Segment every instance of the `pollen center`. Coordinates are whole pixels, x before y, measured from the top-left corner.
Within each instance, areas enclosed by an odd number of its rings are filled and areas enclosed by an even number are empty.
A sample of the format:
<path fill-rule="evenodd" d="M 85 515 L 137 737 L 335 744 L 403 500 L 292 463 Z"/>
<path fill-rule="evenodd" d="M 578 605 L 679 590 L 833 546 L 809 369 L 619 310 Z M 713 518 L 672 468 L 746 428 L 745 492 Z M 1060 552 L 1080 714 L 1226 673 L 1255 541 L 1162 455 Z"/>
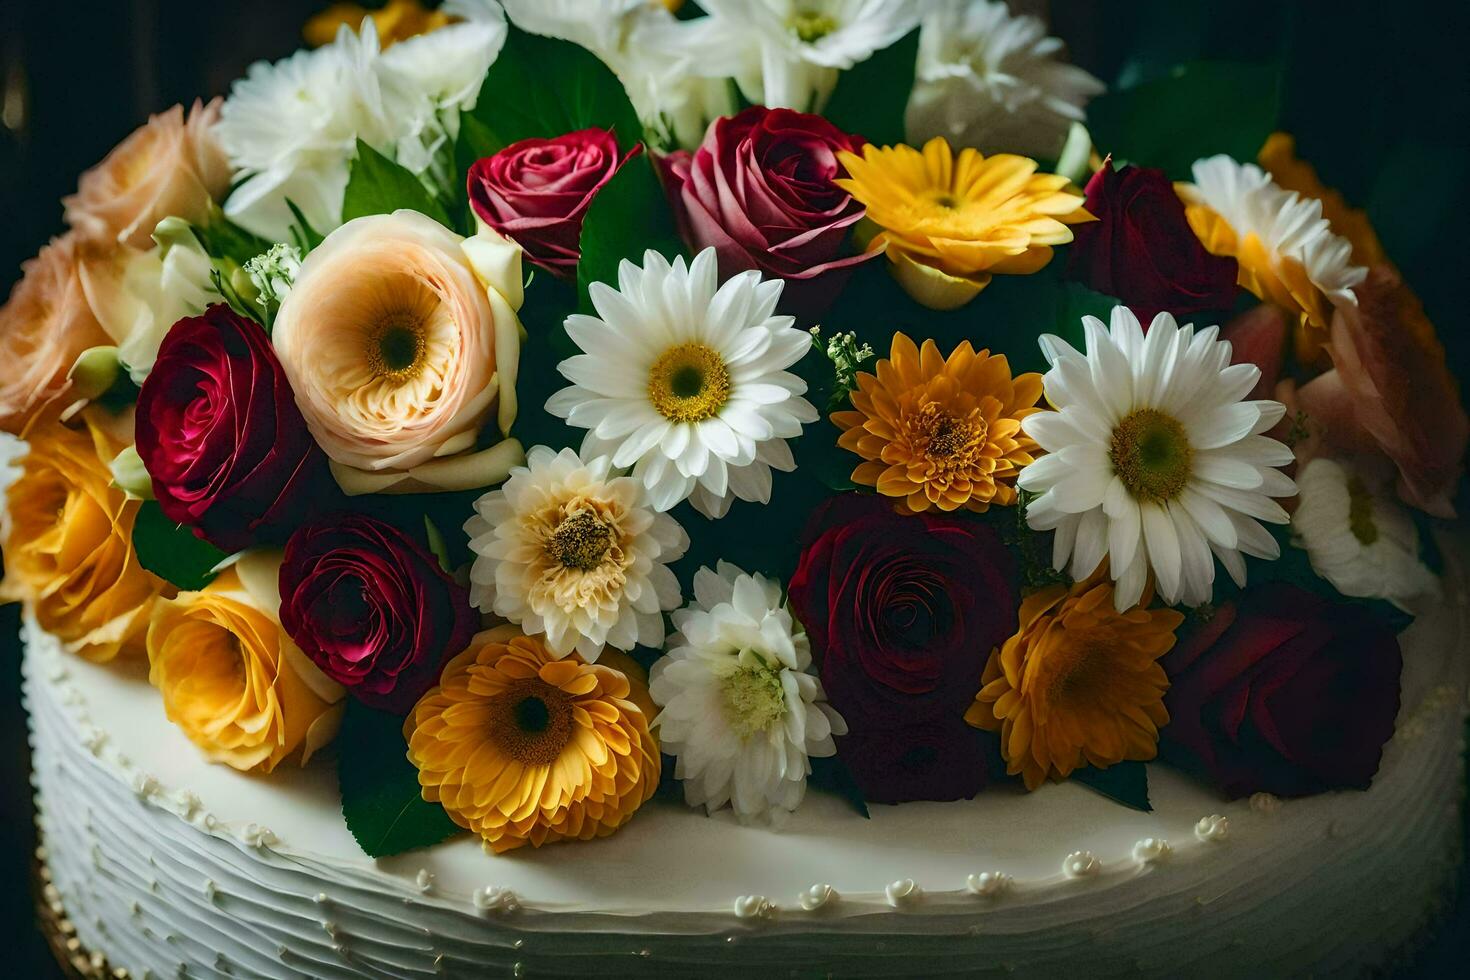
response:
<path fill-rule="evenodd" d="M 1372 545 L 1378 539 L 1378 530 L 1373 520 L 1373 500 L 1367 488 L 1355 474 L 1348 481 L 1347 488 L 1349 495 L 1349 528 L 1356 539 L 1364 546 Z"/>
<path fill-rule="evenodd" d="M 369 334 L 367 358 L 371 369 L 376 376 L 397 383 L 412 380 L 422 368 L 427 345 L 424 333 L 411 318 L 396 317 L 386 320 Z"/>
<path fill-rule="evenodd" d="M 927 461 L 965 467 L 983 450 L 988 428 L 984 420 L 976 413 L 963 418 L 947 411 L 932 402 L 922 407 L 912 423 L 916 440 Z"/>
<path fill-rule="evenodd" d="M 601 566 L 605 560 L 613 538 L 612 528 L 590 511 L 581 511 L 562 520 L 553 531 L 547 545 L 547 553 L 563 567 L 583 571 L 591 571 Z"/>
<path fill-rule="evenodd" d="M 779 672 L 770 668 L 742 666 L 724 677 L 720 687 L 728 723 L 742 740 L 768 730 L 785 716 L 787 708 Z"/>
<path fill-rule="evenodd" d="M 1155 409 L 1147 408 L 1133 411 L 1118 423 L 1112 434 L 1109 455 L 1115 471 L 1131 494 L 1141 501 L 1160 503 L 1176 498 L 1188 483 L 1194 452 L 1183 426 L 1178 420 Z"/>
<path fill-rule="evenodd" d="M 506 755 L 527 766 L 551 765 L 557 759 L 573 735 L 573 711 L 570 697 L 563 691 L 533 676 L 515 683 L 489 702 L 491 736 Z"/>
<path fill-rule="evenodd" d="M 655 409 L 666 418 L 678 422 L 698 422 L 715 416 L 728 400 L 731 386 L 729 372 L 720 354 L 705 344 L 690 342 L 669 348 L 654 363 L 649 373 L 648 392 Z"/>
<path fill-rule="evenodd" d="M 813 43 L 830 34 L 837 28 L 838 24 L 832 16 L 816 11 L 798 10 L 788 19 L 788 27 L 799 40 L 805 43 Z"/>

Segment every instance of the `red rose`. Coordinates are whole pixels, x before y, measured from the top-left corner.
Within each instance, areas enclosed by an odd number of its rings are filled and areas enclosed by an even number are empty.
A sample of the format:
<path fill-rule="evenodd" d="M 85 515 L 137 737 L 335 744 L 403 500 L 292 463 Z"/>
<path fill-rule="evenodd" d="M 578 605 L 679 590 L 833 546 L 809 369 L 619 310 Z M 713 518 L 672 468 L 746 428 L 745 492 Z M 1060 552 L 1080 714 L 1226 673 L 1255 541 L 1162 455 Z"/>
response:
<path fill-rule="evenodd" d="M 1138 315 L 1146 330 L 1155 314 L 1164 310 L 1180 318 L 1199 312 L 1231 310 L 1236 294 L 1237 265 L 1233 258 L 1210 255 L 1189 226 L 1182 203 L 1162 170 L 1129 166 L 1117 171 L 1107 161 L 1086 185 L 1086 209 L 1099 220 L 1076 226 L 1066 274 L 1095 290 L 1118 298 Z"/>
<path fill-rule="evenodd" d="M 803 552 L 788 589 L 792 608 L 808 632 L 828 699 L 844 717 L 853 736 L 838 751 L 872 800 L 897 799 L 921 784 L 942 795 L 969 777 L 956 773 L 932 783 L 904 774 L 903 769 L 868 756 L 868 747 L 888 738 L 882 759 L 903 759 L 909 751 L 928 753 L 938 743 L 969 739 L 961 719 L 978 688 L 989 652 L 1015 631 L 1017 603 L 1014 559 L 993 529 L 970 517 L 937 513 L 901 516 L 885 498 L 853 494 L 831 499 L 815 513 L 803 537 Z M 940 759 L 966 758 L 968 748 L 947 744 Z"/>
<path fill-rule="evenodd" d="M 1362 606 L 1336 602 L 1290 585 L 1276 584 L 1248 589 L 1236 600 L 1218 609 L 1210 620 L 1160 660 L 1172 684 L 1164 700 L 1172 721 L 1161 732 L 1161 756 L 1179 765 L 1204 773 L 1232 799 L 1260 791 L 1293 797 L 1340 788 L 1367 789 L 1378 768 L 1384 744 L 1392 735 L 1400 701 L 1401 652 L 1395 633 Z"/>
<path fill-rule="evenodd" d="M 258 544 L 283 541 L 302 520 L 336 504 L 341 496 L 328 470 L 326 458 L 308 432 L 283 371 L 263 327 L 217 303 L 200 315 L 175 322 L 161 345 L 155 366 L 141 387 L 135 422 L 137 450 L 151 478 L 153 491 L 165 515 L 226 552 L 236 552 Z"/>
<path fill-rule="evenodd" d="M 838 739 L 839 754 L 866 802 L 893 804 L 915 801 L 949 801 L 972 798 L 989 783 L 988 761 L 980 742 L 987 735 L 965 724 L 962 719 L 946 719 L 889 730 L 878 729 L 852 733 Z"/>
<path fill-rule="evenodd" d="M 592 128 L 576 131 L 549 139 L 529 139 L 514 143 L 492 156 L 478 161 L 469 169 L 467 181 L 470 202 L 476 214 L 493 229 L 520 244 L 528 260 L 560 277 L 573 278 L 580 255 L 579 244 L 583 219 L 596 193 L 611 179 L 623 163 L 641 151 L 641 143 L 621 158 L 613 131 Z"/>
<path fill-rule="evenodd" d="M 786 281 L 782 307 L 800 313 L 816 313 L 835 296 L 853 267 L 878 253 L 844 255 L 849 229 L 864 216 L 865 208 L 832 181 L 847 175 L 836 157 L 839 150 L 859 151 L 865 141 L 841 132 L 820 116 L 756 106 L 712 123 L 701 146 L 693 154 L 677 153 L 667 160 L 671 196 L 685 238 L 696 251 L 714 246 L 724 278 L 751 269 Z"/>
<path fill-rule="evenodd" d="M 404 715 L 437 679 L 444 660 L 466 649 L 480 622 L 469 605 L 468 592 L 443 571 L 434 555 L 397 527 L 356 513 L 303 526 L 289 539 L 280 571 L 280 620 L 287 633 L 319 668 L 369 706 Z"/>

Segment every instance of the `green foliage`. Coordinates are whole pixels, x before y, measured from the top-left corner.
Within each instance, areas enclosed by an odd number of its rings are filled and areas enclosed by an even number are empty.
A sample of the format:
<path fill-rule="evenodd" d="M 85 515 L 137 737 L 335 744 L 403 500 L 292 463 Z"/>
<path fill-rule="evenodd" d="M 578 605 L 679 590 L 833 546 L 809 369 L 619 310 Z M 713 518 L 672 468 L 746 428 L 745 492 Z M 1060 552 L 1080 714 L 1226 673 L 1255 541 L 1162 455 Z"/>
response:
<path fill-rule="evenodd" d="M 140 508 L 134 527 L 132 541 L 140 564 L 146 569 L 183 591 L 199 591 L 216 577 L 212 570 L 229 555 L 196 537 L 191 530 L 176 524 L 165 516 L 156 501 L 145 501 Z"/>
<path fill-rule="evenodd" d="M 869 808 L 861 790 L 854 780 L 847 766 L 837 756 L 811 759 L 812 772 L 808 778 L 811 786 L 836 794 L 850 804 L 856 813 L 865 819 L 871 819 Z"/>
<path fill-rule="evenodd" d="M 352 164 L 349 179 L 344 196 L 342 219 L 344 223 L 361 216 L 391 213 L 399 209 L 411 209 L 427 215 L 448 227 L 451 223 L 443 206 L 410 171 L 379 153 L 359 138 L 357 142 L 357 155 Z"/>
<path fill-rule="evenodd" d="M 304 256 L 324 241 L 324 235 L 316 231 L 299 207 L 288 197 L 285 202 L 294 219 L 289 229 L 293 243 Z"/>
<path fill-rule="evenodd" d="M 838 128 L 850 133 L 861 135 L 878 145 L 891 145 L 903 142 L 905 137 L 905 111 L 914 80 L 917 57 L 919 30 L 915 29 L 892 45 L 875 53 L 866 60 L 842 73 L 822 114 Z"/>
<path fill-rule="evenodd" d="M 349 699 L 337 743 L 340 755 L 338 769 L 343 814 L 348 828 L 364 852 L 371 857 L 383 857 L 437 844 L 462 831 L 439 805 L 423 800 L 415 767 L 407 758 L 401 717 L 372 709 Z"/>
<path fill-rule="evenodd" d="M 598 192 L 587 211 L 580 238 L 580 259 L 577 272 L 579 306 L 586 312 L 591 312 L 587 289 L 592 282 L 617 283 L 617 266 L 624 258 L 640 265 L 645 250 L 652 249 L 671 259 L 685 251 L 676 231 L 673 213 L 649 154 L 642 152 L 624 163 L 617 173 Z"/>
<path fill-rule="evenodd" d="M 1142 762 L 1124 761 L 1102 769 L 1089 767 L 1076 770 L 1072 773 L 1071 779 L 1106 797 L 1132 809 L 1150 813 L 1153 809 L 1149 800 L 1147 766 Z"/>

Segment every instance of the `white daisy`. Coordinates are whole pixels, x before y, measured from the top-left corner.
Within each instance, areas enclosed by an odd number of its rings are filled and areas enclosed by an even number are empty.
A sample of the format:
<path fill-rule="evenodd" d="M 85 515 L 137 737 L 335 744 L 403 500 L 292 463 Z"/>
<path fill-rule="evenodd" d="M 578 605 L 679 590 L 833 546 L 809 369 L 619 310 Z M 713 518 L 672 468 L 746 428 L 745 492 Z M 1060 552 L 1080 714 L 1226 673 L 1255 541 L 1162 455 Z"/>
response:
<path fill-rule="evenodd" d="M 1287 524 L 1288 514 L 1272 498 L 1295 494 L 1295 484 L 1277 469 L 1294 460 L 1288 446 L 1262 435 L 1284 416 L 1284 406 L 1274 401 L 1241 401 L 1260 377 L 1256 365 L 1230 363 L 1231 345 L 1218 339 L 1218 328 L 1179 327 L 1167 312 L 1156 316 L 1146 336 L 1131 310 L 1117 306 L 1111 316 L 1111 334 L 1097 318 L 1084 317 L 1086 356 L 1056 336 L 1043 336 L 1042 347 L 1052 367 L 1044 376 L 1045 399 L 1058 410 L 1028 416 L 1022 427 L 1048 454 L 1021 471 L 1017 486 L 1039 495 L 1027 505 L 1027 522 L 1035 530 L 1055 530 L 1054 565 L 1081 581 L 1107 558 L 1120 612 L 1140 602 L 1151 569 L 1164 602 L 1198 605 L 1211 599 L 1215 572 L 1212 551 L 1241 586 L 1245 581 L 1244 555 L 1273 559 L 1279 556 L 1278 543 L 1259 521 Z"/>
<path fill-rule="evenodd" d="M 560 363 L 559 370 L 573 384 L 548 399 L 547 411 L 588 432 L 582 449 L 587 456 L 608 454 L 616 466 L 633 466 L 633 476 L 648 488 L 654 509 L 664 512 L 686 498 L 705 516 L 722 517 L 735 497 L 767 504 L 772 486 L 771 468 L 790 471 L 796 466 L 786 440 L 800 435 L 802 424 L 817 421 L 818 411 L 802 397 L 807 384 L 785 369 L 796 363 L 810 347 L 811 335 L 794 327 L 793 317 L 773 314 L 783 289 L 781 280 L 763 280 L 754 270 L 738 274 L 717 288 L 716 251 L 709 247 L 687 265 L 681 256 L 672 263 L 650 249 L 641 268 L 624 259 L 619 268 L 619 289 L 593 282 L 589 292 L 598 317 L 576 314 L 566 318 L 566 332 L 583 352 Z"/>
<path fill-rule="evenodd" d="M 630 477 L 616 475 L 608 458 L 581 459 L 572 449 L 555 452 L 542 445 L 529 450 L 526 466 L 514 468 L 504 486 L 481 497 L 465 528 L 476 556 L 471 569 L 471 600 L 477 608 L 517 624 L 528 634 L 545 634 L 546 645 L 560 657 L 575 652 L 591 663 L 607 644 L 626 651 L 638 644 L 657 647 L 663 639 L 663 612 L 678 607 L 681 597 L 678 582 L 667 564 L 681 557 L 689 544 L 686 534 L 672 518 L 648 508 L 642 486 Z"/>
<path fill-rule="evenodd" d="M 663 709 L 654 722 L 664 751 L 676 757 L 676 776 L 683 781 L 687 801 L 712 813 L 728 804 L 742 823 L 768 821 L 795 810 L 804 796 L 811 758 L 835 755 L 833 736 L 847 733 L 844 721 L 828 703 L 819 680 L 812 674 L 809 641 L 784 607 L 778 583 L 720 561 L 717 572 L 703 566 L 694 577 L 695 600 L 672 616 L 676 631 L 668 638 L 668 652 L 650 671 L 650 695 Z"/>
<path fill-rule="evenodd" d="M 1037 17 L 1012 15 L 1005 3 L 988 0 L 946 0 L 931 7 L 922 22 L 915 86 L 907 110 L 908 141 L 916 147 L 939 135 L 958 146 L 972 146 L 987 154 L 1002 151 L 1055 159 L 1062 148 L 1072 123 L 1083 121 L 1086 102 L 1106 87 L 1089 73 L 1060 59 L 1064 43 L 1046 34 L 1045 24 Z"/>
<path fill-rule="evenodd" d="M 1292 518 L 1293 543 L 1306 550 L 1314 570 L 1345 596 L 1386 599 L 1405 611 L 1418 599 L 1440 596 L 1440 580 L 1421 562 L 1419 534 L 1408 511 L 1389 495 L 1372 490 L 1363 476 L 1349 466 L 1326 458 L 1316 458 L 1307 463 L 1296 475 L 1301 498 Z"/>
<path fill-rule="evenodd" d="M 818 113 L 835 86 L 840 70 L 849 69 L 900 39 L 917 26 L 924 4 L 908 0 L 706 0 L 700 5 L 710 13 L 729 49 L 742 55 L 743 69 L 735 76 L 744 97 L 754 103 Z"/>

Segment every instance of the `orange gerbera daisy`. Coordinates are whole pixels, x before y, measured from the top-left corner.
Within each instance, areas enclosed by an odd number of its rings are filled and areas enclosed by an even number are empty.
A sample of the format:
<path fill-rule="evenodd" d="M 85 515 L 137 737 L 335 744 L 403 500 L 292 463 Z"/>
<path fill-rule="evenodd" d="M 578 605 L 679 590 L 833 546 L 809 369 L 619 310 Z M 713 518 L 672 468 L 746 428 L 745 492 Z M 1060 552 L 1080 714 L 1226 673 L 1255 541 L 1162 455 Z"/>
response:
<path fill-rule="evenodd" d="M 901 508 L 917 513 L 928 509 L 985 511 L 991 503 L 1010 505 L 1017 501 L 1013 483 L 1021 468 L 1032 463 L 1037 444 L 1021 432 L 1021 419 L 1040 410 L 1036 405 L 1042 393 L 1042 376 L 1033 372 L 1013 378 L 1006 357 L 976 352 L 966 340 L 944 360 L 932 339 L 919 348 L 902 332 L 893 337 L 890 358 L 878 361 L 874 374 L 860 372 L 851 398 L 854 410 L 833 413 L 832 422 L 843 431 L 838 444 L 865 459 L 852 473 L 854 483 L 875 487 L 880 494 L 901 499 Z"/>
<path fill-rule="evenodd" d="M 421 699 L 404 723 L 409 758 L 418 769 L 424 799 L 441 804 L 455 823 L 479 834 L 494 853 L 568 839 L 584 840 L 610 835 L 654 793 L 660 775 L 660 751 L 648 728 L 650 703 L 636 664 L 607 650 L 595 665 L 574 655 L 557 660 L 539 638 L 525 637 L 510 626 L 482 633 L 445 667 L 439 684 Z M 608 664 L 626 665 L 627 673 Z"/>
<path fill-rule="evenodd" d="M 1157 754 L 1158 729 L 1169 720 L 1162 697 L 1170 684 L 1157 660 L 1173 646 L 1182 614 L 1171 609 L 1147 609 L 1148 593 L 1141 604 L 1121 614 L 1114 609 L 1112 584 L 1098 575 L 1074 586 L 1053 585 L 1035 592 L 1021 603 L 1018 632 L 991 654 L 982 677 L 982 686 L 965 718 L 973 727 L 999 732 L 1008 773 L 1021 775 L 1028 790 L 1034 790 L 1048 778 L 1063 779 L 1084 765 L 1103 768 L 1125 760 L 1150 760 Z"/>

